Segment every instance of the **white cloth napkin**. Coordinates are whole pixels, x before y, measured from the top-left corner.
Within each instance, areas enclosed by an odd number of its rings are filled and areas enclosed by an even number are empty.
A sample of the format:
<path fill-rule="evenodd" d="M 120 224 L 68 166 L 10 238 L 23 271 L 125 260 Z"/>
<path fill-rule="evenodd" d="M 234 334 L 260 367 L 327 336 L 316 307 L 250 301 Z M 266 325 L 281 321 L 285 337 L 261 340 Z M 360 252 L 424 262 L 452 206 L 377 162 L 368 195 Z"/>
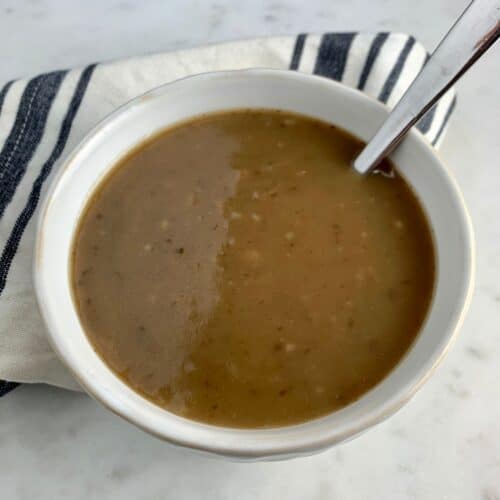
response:
<path fill-rule="evenodd" d="M 15 387 L 15 382 L 42 382 L 73 389 L 80 388 L 53 353 L 47 340 L 44 325 L 38 310 L 32 284 L 32 255 L 39 202 L 63 159 L 98 121 L 128 100 L 156 86 L 189 75 L 209 71 L 260 67 L 296 70 L 332 78 L 359 89 L 391 106 L 395 104 L 426 61 L 428 53 L 412 36 L 396 33 L 356 33 L 352 32 L 246 40 L 89 66 L 85 68 L 54 72 L 27 79 L 7 83 L 0 93 L 0 378 L 10 382 L 0 382 L 0 395 Z M 433 145 L 439 145 L 455 103 L 455 94 L 451 90 L 419 123 L 420 130 Z"/>

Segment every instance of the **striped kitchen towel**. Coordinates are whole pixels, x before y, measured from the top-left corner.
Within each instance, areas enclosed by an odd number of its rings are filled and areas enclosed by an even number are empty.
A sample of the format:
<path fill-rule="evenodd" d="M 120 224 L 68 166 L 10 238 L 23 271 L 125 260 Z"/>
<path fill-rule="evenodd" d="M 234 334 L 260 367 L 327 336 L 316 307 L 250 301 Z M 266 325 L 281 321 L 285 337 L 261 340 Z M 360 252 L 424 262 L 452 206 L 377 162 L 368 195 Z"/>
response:
<path fill-rule="evenodd" d="M 320 35 L 306 35 L 241 41 L 96 65 L 68 71 L 56 71 L 33 78 L 8 82 L 0 92 L 0 378 L 11 382 L 0 382 L 0 395 L 4 394 L 21 382 L 43 382 L 73 389 L 79 388 L 49 347 L 32 288 L 31 263 L 38 207 L 52 177 L 67 154 L 99 120 L 130 99 L 158 85 L 192 74 L 209 71 L 261 67 L 297 70 L 334 79 L 361 90 L 390 106 L 395 104 L 427 60 L 427 52 L 412 36 L 396 33 L 331 33 Z M 439 145 L 455 103 L 455 94 L 451 91 L 421 119 L 418 127 L 432 145 Z"/>

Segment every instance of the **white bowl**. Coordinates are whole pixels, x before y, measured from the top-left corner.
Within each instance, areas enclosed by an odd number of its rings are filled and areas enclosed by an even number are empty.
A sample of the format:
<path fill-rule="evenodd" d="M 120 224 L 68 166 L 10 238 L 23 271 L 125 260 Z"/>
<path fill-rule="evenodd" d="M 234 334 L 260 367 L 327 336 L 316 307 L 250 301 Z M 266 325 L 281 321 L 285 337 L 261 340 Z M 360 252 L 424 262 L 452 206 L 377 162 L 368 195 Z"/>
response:
<path fill-rule="evenodd" d="M 204 74 L 188 78 L 163 86 L 135 99 L 115 112 L 94 128 L 66 160 L 52 183 L 39 219 L 34 268 L 35 287 L 41 311 L 48 328 L 48 335 L 55 350 L 87 392 L 117 414 L 152 434 L 176 444 L 220 455 L 246 460 L 286 458 L 313 453 L 355 436 L 391 415 L 410 398 L 430 375 L 447 350 L 463 319 L 472 291 L 474 260 L 472 227 L 462 197 L 455 182 L 438 158 L 434 150 L 417 131 L 412 130 L 392 158 L 401 173 L 413 187 L 429 218 L 433 232 L 437 256 L 437 278 L 434 297 L 424 326 L 407 354 L 387 377 L 357 401 L 338 411 L 303 424 L 271 429 L 244 430 L 207 425 L 177 416 L 153 404 L 131 389 L 114 374 L 94 351 L 82 328 L 72 298 L 70 282 L 70 251 L 78 219 L 90 196 L 108 171 L 133 147 L 159 130 L 191 117 L 214 111 L 244 108 L 268 108 L 292 111 L 320 119 L 339 126 L 366 142 L 388 114 L 386 107 L 363 94 L 327 79 L 295 72 L 270 70 L 247 70 Z"/>

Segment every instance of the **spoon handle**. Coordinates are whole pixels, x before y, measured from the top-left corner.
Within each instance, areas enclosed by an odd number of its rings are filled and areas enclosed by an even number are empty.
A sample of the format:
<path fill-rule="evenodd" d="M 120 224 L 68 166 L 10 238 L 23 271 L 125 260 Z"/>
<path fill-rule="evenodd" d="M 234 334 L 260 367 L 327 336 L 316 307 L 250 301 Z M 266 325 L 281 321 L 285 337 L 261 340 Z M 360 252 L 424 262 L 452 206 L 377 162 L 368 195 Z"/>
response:
<path fill-rule="evenodd" d="M 354 161 L 354 168 L 361 174 L 368 173 L 399 144 L 407 132 L 430 108 L 481 56 L 500 36 L 500 0 L 473 0 L 442 40 L 427 63 L 410 86 L 377 132 Z"/>

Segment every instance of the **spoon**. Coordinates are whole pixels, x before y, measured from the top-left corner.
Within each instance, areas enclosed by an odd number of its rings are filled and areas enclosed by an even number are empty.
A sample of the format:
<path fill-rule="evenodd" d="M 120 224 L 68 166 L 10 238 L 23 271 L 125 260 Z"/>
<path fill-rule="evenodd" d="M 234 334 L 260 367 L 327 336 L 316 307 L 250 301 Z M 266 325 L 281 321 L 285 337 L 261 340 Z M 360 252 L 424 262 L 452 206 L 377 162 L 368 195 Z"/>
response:
<path fill-rule="evenodd" d="M 366 174 L 374 170 L 380 161 L 394 150 L 408 131 L 432 106 L 494 43 L 500 35 L 500 0 L 474 0 L 468 6 L 439 44 L 426 64 L 376 133 L 353 162 L 353 166 L 360 174 Z"/>

